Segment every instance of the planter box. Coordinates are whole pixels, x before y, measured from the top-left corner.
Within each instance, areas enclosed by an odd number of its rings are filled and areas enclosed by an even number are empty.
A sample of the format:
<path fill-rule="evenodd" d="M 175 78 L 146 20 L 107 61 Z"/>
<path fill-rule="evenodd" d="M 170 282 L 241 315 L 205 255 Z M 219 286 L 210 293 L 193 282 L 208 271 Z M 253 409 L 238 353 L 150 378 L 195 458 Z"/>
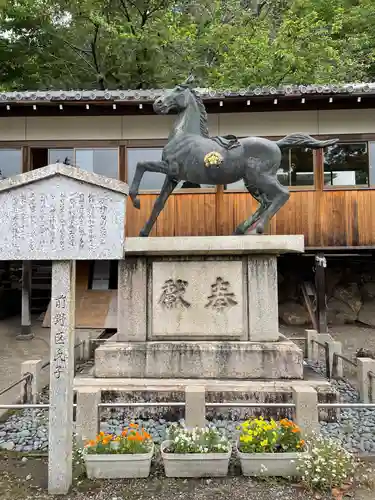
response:
<path fill-rule="evenodd" d="M 84 458 L 85 459 L 87 474 L 88 478 L 117 479 L 126 478 L 143 478 L 149 476 L 152 457 L 154 452 L 154 444 L 149 453 L 141 454 L 86 454 Z"/>
<path fill-rule="evenodd" d="M 292 476 L 296 477 L 302 475 L 297 471 L 298 461 L 298 457 L 305 455 L 309 452 L 272 453 L 243 453 L 237 449 L 237 453 L 240 459 L 242 472 L 244 476 L 270 476 L 287 477 Z"/>
<path fill-rule="evenodd" d="M 166 477 L 219 477 L 226 476 L 228 472 L 229 461 L 231 454 L 231 449 L 226 453 L 188 453 L 184 454 L 172 453 L 166 453 L 165 450 L 173 441 L 164 441 L 161 445 L 161 453 L 165 470 Z"/>

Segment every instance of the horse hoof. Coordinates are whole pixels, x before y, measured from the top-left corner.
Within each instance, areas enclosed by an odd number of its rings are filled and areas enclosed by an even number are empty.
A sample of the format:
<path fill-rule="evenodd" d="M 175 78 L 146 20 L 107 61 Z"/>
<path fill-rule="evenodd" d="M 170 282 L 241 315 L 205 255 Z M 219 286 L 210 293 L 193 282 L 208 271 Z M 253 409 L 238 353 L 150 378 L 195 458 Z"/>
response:
<path fill-rule="evenodd" d="M 234 232 L 233 231 L 232 235 L 244 235 L 244 233 L 241 229 L 237 228 L 236 228 Z"/>
<path fill-rule="evenodd" d="M 256 228 L 256 233 L 259 234 L 263 234 L 264 232 L 264 226 L 261 224 L 259 224 Z"/>
<path fill-rule="evenodd" d="M 147 235 L 144 231 L 140 231 L 139 236 L 140 237 L 148 237 L 148 233 Z"/>
<path fill-rule="evenodd" d="M 136 209 L 140 209 L 140 200 L 138 199 L 134 199 L 133 201 L 133 205 Z"/>

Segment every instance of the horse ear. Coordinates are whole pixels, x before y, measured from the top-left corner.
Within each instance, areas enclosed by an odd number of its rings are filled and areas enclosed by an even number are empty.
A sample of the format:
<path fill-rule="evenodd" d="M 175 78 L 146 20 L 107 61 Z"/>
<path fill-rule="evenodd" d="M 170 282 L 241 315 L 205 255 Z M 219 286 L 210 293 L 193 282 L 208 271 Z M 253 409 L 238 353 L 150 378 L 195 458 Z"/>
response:
<path fill-rule="evenodd" d="M 194 76 L 195 75 L 190 74 L 186 80 L 180 85 L 183 87 L 189 87 L 193 84 L 195 79 Z"/>

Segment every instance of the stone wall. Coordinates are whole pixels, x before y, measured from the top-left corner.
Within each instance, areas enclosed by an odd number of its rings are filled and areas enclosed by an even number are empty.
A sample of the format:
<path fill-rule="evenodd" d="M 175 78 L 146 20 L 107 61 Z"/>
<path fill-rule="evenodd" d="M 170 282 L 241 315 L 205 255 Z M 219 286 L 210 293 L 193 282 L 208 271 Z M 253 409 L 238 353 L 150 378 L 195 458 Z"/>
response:
<path fill-rule="evenodd" d="M 357 321 L 375 328 L 375 266 L 372 258 L 357 258 L 345 257 L 337 259 L 328 257 L 326 273 L 327 317 L 329 325 L 351 324 Z M 313 257 L 306 257 L 291 260 L 287 258 L 279 259 L 279 278 L 278 282 L 279 300 L 279 320 L 288 325 L 296 325 L 305 326 L 310 325 L 310 319 L 304 303 L 300 287 L 302 281 L 314 283 L 314 277 L 312 267 L 314 263 Z"/>

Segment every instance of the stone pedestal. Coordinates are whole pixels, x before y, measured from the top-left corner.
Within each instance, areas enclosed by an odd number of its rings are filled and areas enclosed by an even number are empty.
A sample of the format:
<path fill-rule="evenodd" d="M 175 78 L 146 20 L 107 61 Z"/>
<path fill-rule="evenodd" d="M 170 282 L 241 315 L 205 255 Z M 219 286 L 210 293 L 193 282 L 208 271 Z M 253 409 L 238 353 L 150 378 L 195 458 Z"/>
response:
<path fill-rule="evenodd" d="M 237 379 L 302 379 L 302 352 L 298 347 L 281 336 L 278 329 L 277 254 L 304 251 L 304 236 L 252 236 L 141 238 L 128 238 L 125 243 L 126 260 L 119 263 L 118 310 L 117 344 L 106 343 L 96 350 L 95 377 L 119 377 Z"/>
<path fill-rule="evenodd" d="M 232 379 L 299 379 L 303 378 L 303 355 L 301 349 L 290 341 L 270 342 L 245 342 L 169 341 L 147 342 L 133 343 L 127 342 L 107 343 L 97 348 L 95 354 L 95 376 L 102 378 L 108 377 L 115 378 L 151 378 Z"/>
<path fill-rule="evenodd" d="M 253 236 L 138 238 L 127 238 L 125 245 L 127 259 L 119 263 L 118 302 L 118 341 L 137 342 L 151 340 L 163 340 L 278 341 L 277 254 L 304 252 L 304 236 Z"/>

